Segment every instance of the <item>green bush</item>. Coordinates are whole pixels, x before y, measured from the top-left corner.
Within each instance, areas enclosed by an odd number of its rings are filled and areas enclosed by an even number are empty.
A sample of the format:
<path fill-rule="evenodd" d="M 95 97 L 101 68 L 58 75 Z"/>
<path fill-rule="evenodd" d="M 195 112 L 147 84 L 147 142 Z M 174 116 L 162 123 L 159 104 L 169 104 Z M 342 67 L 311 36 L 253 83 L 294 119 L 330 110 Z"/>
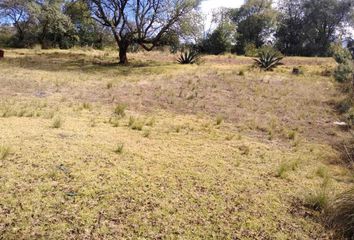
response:
<path fill-rule="evenodd" d="M 353 73 L 353 69 L 351 65 L 352 64 L 348 62 L 346 63 L 340 63 L 337 67 L 334 72 L 334 77 L 336 80 L 337 81 L 342 83 L 350 81 L 352 78 Z"/>
<path fill-rule="evenodd" d="M 258 53 L 258 50 L 255 44 L 253 43 L 250 43 L 246 44 L 246 45 L 244 49 L 245 53 L 245 56 L 252 57 L 257 57 Z"/>
<path fill-rule="evenodd" d="M 346 48 L 344 48 L 339 44 L 335 44 L 333 45 L 332 45 L 330 50 L 332 55 L 336 62 L 340 64 L 345 64 L 349 62 L 352 58 L 351 52 Z"/>

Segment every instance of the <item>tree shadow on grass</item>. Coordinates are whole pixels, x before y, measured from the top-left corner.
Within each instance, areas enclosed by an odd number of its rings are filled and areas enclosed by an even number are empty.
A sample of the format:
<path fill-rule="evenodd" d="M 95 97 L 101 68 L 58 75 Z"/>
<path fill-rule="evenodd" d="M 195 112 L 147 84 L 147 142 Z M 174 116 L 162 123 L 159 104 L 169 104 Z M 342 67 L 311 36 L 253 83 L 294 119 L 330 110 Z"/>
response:
<path fill-rule="evenodd" d="M 90 56 L 85 54 L 75 53 L 70 53 L 50 52 L 52 53 L 17 54 L 14 56 L 7 57 L 3 62 L 9 65 L 30 70 L 38 70 L 55 72 L 68 71 L 78 72 L 97 73 L 103 74 L 107 73 L 121 75 L 128 75 L 133 74 L 137 75 L 154 74 L 163 74 L 167 68 L 175 66 L 172 62 L 168 62 L 145 60 L 146 61 L 133 59 L 127 64 L 123 65 L 119 64 L 116 58 L 104 56 Z"/>

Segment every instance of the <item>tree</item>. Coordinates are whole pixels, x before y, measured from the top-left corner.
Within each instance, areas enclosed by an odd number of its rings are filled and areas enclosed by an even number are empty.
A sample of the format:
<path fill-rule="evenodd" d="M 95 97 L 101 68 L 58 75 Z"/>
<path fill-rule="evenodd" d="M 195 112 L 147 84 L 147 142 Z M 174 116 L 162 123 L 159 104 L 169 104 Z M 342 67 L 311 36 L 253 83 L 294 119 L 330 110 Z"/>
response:
<path fill-rule="evenodd" d="M 337 33 L 344 29 L 344 25 L 350 20 L 354 5 L 352 0 L 294 0 L 283 0 L 279 3 L 280 9 L 279 26 L 276 34 L 278 47 L 282 50 L 282 52 L 289 55 L 327 56 L 329 53 L 330 44 L 336 41 Z"/>
<path fill-rule="evenodd" d="M 230 52 L 232 47 L 232 43 L 234 39 L 234 34 L 233 32 L 234 28 L 232 25 L 226 24 L 220 24 L 212 33 L 208 35 L 206 39 L 203 41 L 201 49 L 204 52 L 217 55 L 222 53 L 229 52 Z"/>
<path fill-rule="evenodd" d="M 119 50 L 119 64 L 125 64 L 128 62 L 127 55 L 127 51 L 130 45 L 137 44 L 147 51 L 151 51 L 154 47 L 158 45 L 162 37 L 169 31 L 179 27 L 179 23 L 197 6 L 199 2 L 194 0 L 109 0 L 87 0 L 92 14 L 93 18 L 102 25 L 110 28 Z"/>
<path fill-rule="evenodd" d="M 91 14 L 90 10 L 88 6 L 84 0 L 71 0 L 70 2 L 66 2 L 64 5 L 63 13 L 69 17 L 75 29 L 75 33 L 78 37 L 77 42 L 80 46 L 90 46 L 98 48 L 102 48 L 105 41 L 107 41 L 105 28 L 100 25 L 95 21 L 91 18 Z"/>
<path fill-rule="evenodd" d="M 64 2 L 63 0 L 45 0 L 41 1 L 38 1 L 32 5 L 31 12 L 32 16 L 37 23 L 36 28 L 36 32 L 37 38 L 40 44 L 45 48 L 49 47 L 53 47 L 58 44 L 60 48 L 67 48 L 73 46 L 72 42 L 75 37 L 74 27 L 69 17 L 62 12 L 62 9 Z"/>
<path fill-rule="evenodd" d="M 270 37 L 275 25 L 276 15 L 276 11 L 272 7 L 272 0 L 247 0 L 240 8 L 236 9 L 231 13 L 231 17 L 237 26 L 236 47 L 236 52 L 239 54 L 244 54 L 244 49 L 247 44 L 254 44 L 258 48 L 262 46 L 267 40 Z"/>
<path fill-rule="evenodd" d="M 17 41 L 18 45 L 22 45 L 25 39 L 27 31 L 31 22 L 30 7 L 33 1 L 29 0 L 0 0 L 0 16 L 4 17 L 16 28 L 18 41 L 17 39 Z"/>

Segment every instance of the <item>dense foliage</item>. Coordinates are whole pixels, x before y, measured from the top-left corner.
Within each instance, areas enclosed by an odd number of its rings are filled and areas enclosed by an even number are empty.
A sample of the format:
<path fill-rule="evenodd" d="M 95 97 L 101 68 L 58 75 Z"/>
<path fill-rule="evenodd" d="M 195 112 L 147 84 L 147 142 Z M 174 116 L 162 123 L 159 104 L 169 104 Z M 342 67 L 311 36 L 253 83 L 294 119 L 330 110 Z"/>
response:
<path fill-rule="evenodd" d="M 354 40 L 349 27 L 354 25 L 354 5 L 351 0 L 280 0 L 276 6 L 272 0 L 247 0 L 240 8 L 232 9 L 221 9 L 215 12 L 213 18 L 213 27 L 206 31 L 203 22 L 203 14 L 198 10 L 199 0 L 185 0 L 153 1 L 149 0 L 128 2 L 123 0 L 0 0 L 0 43 L 16 47 L 30 47 L 39 44 L 44 48 L 50 48 L 54 47 L 67 48 L 75 46 L 88 46 L 99 48 L 109 45 L 116 45 L 120 50 L 120 62 L 127 61 L 126 52 L 131 49 L 140 49 L 151 50 L 156 47 L 169 46 L 171 51 L 176 52 L 182 48 L 184 44 L 195 44 L 195 48 L 204 53 L 219 54 L 230 52 L 252 56 L 256 56 L 260 48 L 265 45 L 271 45 L 281 51 L 284 55 L 309 56 L 329 56 L 331 52 L 331 44 L 341 42 L 346 43 L 350 52 L 354 56 Z"/>

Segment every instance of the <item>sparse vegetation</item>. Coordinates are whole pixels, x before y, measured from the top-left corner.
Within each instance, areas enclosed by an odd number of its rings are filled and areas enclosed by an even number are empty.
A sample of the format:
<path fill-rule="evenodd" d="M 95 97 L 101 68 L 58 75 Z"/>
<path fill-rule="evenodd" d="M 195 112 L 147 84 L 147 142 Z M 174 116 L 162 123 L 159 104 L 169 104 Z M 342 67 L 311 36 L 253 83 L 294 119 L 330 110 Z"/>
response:
<path fill-rule="evenodd" d="M 204 64 L 187 67 L 175 63 L 175 56 L 162 52 L 130 53 L 130 65 L 116 66 L 117 55 L 105 50 L 80 49 L 70 50 L 43 50 L 9 49 L 5 58 L 0 63 L 1 73 L 0 114 L 7 117 L 0 118 L 0 142 L 15 148 L 15 154 L 9 154 L 1 161 L 0 196 L 0 212 L 4 213 L 0 221 L 1 236 L 6 239 L 23 238 L 77 239 L 92 238 L 108 239 L 112 236 L 119 238 L 181 238 L 186 239 L 225 238 L 256 239 L 260 238 L 313 239 L 330 237 L 332 233 L 319 220 L 321 211 L 309 217 L 302 215 L 314 210 L 293 208 L 291 204 L 307 188 L 316 189 L 320 181 L 330 178 L 333 184 L 326 187 L 327 201 L 319 189 L 304 195 L 302 201 L 315 210 L 332 204 L 331 197 L 351 187 L 352 175 L 346 165 L 329 162 L 340 157 L 340 152 L 333 149 L 333 143 L 343 142 L 351 133 L 331 125 L 333 121 L 346 119 L 352 105 L 350 101 L 346 102 L 345 116 L 339 116 L 333 109 L 336 99 L 343 99 L 343 92 L 339 91 L 331 78 L 322 76 L 324 69 L 335 69 L 335 62 L 329 58 L 311 58 L 289 57 L 283 60 L 284 64 L 270 72 L 252 71 L 252 58 L 231 55 L 203 56 Z M 295 77 L 292 73 L 294 66 L 302 66 L 306 73 Z M 49 127 L 60 118 L 60 129 L 55 131 Z M 110 92 L 104 84 L 118 82 Z M 53 83 L 58 79 L 61 84 L 57 93 Z M 13 196 L 21 195 L 21 206 Z M 245 76 L 237 75 L 241 70 L 248 71 Z M 193 99 L 186 100 L 191 93 Z"/>

